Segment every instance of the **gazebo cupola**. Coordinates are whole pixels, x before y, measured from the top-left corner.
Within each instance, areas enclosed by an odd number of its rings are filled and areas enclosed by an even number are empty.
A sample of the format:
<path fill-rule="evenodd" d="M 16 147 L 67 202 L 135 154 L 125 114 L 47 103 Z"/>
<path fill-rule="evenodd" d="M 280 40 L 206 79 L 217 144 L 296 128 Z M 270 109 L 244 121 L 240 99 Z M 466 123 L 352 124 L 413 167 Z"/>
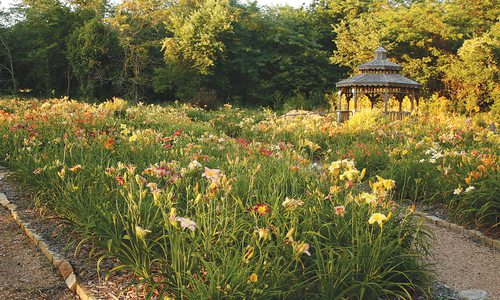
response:
<path fill-rule="evenodd" d="M 400 72 L 402 68 L 399 64 L 392 62 L 387 59 L 387 51 L 380 46 L 375 52 L 374 60 L 363 64 L 358 67 L 361 72 L 360 75 L 354 76 L 336 83 L 338 90 L 338 123 L 348 120 L 350 115 L 355 113 L 357 108 L 357 100 L 360 95 L 366 95 L 370 101 L 372 107 L 382 96 L 385 102 L 385 113 L 392 119 L 402 119 L 404 115 L 410 114 L 402 111 L 402 102 L 405 96 L 410 97 L 411 107 L 412 111 L 414 108 L 414 102 L 418 107 L 418 94 L 422 85 L 401 75 Z M 394 96 L 399 102 L 399 111 L 388 111 L 388 103 L 390 96 Z M 347 102 L 347 110 L 342 110 L 342 95 L 345 95 Z M 350 100 L 353 100 L 353 111 L 349 110 Z"/>

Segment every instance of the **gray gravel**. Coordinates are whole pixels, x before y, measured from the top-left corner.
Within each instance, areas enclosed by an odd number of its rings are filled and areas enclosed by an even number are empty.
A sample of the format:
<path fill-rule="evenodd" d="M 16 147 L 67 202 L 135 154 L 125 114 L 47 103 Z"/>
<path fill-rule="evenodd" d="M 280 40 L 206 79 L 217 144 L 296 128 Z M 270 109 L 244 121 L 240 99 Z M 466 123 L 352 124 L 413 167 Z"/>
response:
<path fill-rule="evenodd" d="M 496 300 L 500 299 L 500 251 L 486 245 L 474 241 L 462 234 L 456 233 L 444 228 L 429 224 L 430 229 L 434 232 L 435 238 L 433 242 L 434 246 L 432 250 L 432 260 L 436 265 L 435 269 L 438 280 L 444 283 L 454 289 L 459 291 L 475 289 L 479 289 L 487 291 L 489 300 Z"/>

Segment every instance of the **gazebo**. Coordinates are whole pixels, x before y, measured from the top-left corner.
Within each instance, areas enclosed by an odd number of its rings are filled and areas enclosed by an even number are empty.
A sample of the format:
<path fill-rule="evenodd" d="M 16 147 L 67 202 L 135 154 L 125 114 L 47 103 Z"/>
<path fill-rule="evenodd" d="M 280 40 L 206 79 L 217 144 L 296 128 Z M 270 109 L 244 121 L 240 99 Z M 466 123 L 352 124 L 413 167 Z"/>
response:
<path fill-rule="evenodd" d="M 357 101 L 359 96 L 363 94 L 367 96 L 371 103 L 371 108 L 382 97 L 385 102 L 385 113 L 391 120 L 400 120 L 410 113 L 402 111 L 402 103 L 405 96 L 410 97 L 411 109 L 414 110 L 414 102 L 417 107 L 419 103 L 418 94 L 422 85 L 399 74 L 402 69 L 400 65 L 390 61 L 387 58 L 387 50 L 380 46 L 375 52 L 374 60 L 360 65 L 359 68 L 361 75 L 354 76 L 336 83 L 338 90 L 338 105 L 337 110 L 339 123 L 348 120 L 351 114 L 355 114 L 357 107 Z M 388 103 L 390 96 L 394 96 L 399 103 L 399 111 L 388 111 Z M 345 95 L 347 102 L 347 110 L 342 110 L 342 95 Z M 353 100 L 353 111 L 349 108 L 351 99 Z"/>

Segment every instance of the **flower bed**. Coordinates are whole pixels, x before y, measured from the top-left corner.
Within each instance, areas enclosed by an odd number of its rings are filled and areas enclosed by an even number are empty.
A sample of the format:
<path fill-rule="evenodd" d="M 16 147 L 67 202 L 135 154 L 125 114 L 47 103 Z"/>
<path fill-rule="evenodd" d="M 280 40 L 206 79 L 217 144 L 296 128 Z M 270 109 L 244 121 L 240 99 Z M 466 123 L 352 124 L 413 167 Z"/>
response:
<path fill-rule="evenodd" d="M 118 99 L 99 105 L 90 105 L 74 101 L 53 99 L 44 101 L 4 100 L 0 102 L 0 157 L 35 189 L 38 198 L 62 217 L 69 220 L 82 237 L 93 242 L 101 256 L 118 258 L 120 264 L 114 271 L 132 271 L 150 295 L 182 298 L 232 297 L 267 298 L 366 298 L 389 297 L 410 298 L 416 294 L 425 294 L 432 276 L 424 263 L 428 234 L 413 214 L 413 208 L 403 208 L 395 199 L 426 199 L 445 191 L 451 196 L 466 175 L 469 181 L 457 198 L 492 189 L 497 193 L 498 165 L 494 145 L 499 141 L 487 133 L 480 142 L 482 150 L 469 160 L 460 157 L 460 145 L 433 144 L 443 133 L 427 134 L 425 125 L 379 122 L 376 129 L 354 124 L 338 126 L 328 117 L 277 118 L 267 111 L 247 111 L 228 107 L 208 113 L 188 106 L 130 106 Z M 481 135 L 467 131 L 463 136 L 472 146 L 462 151 L 474 151 Z M 490 224 L 491 206 L 478 220 L 479 224 Z M 455 147 L 459 154 L 444 152 Z"/>

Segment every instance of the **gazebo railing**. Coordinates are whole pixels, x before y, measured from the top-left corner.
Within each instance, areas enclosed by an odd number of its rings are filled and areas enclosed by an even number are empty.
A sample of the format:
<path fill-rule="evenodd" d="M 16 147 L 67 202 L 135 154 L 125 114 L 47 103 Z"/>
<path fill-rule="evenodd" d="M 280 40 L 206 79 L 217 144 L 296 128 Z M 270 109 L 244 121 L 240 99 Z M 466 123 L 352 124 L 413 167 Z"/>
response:
<path fill-rule="evenodd" d="M 410 112 L 400 111 L 390 111 L 386 112 L 387 117 L 392 121 L 401 120 L 402 120 L 406 117 L 410 115 Z"/>

